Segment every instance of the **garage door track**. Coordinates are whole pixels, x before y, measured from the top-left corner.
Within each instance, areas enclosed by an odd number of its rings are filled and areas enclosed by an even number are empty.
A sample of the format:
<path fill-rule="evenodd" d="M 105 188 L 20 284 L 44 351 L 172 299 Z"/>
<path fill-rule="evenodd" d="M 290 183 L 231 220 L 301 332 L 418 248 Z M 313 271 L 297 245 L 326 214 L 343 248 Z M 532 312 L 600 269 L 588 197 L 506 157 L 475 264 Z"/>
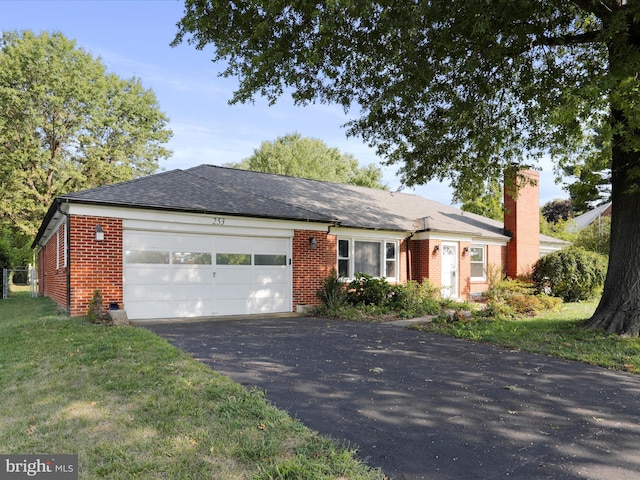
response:
<path fill-rule="evenodd" d="M 310 427 L 358 449 L 361 458 L 394 479 L 567 479 L 640 479 L 640 377 L 549 357 L 512 351 L 410 330 L 395 325 L 354 323 L 314 318 L 279 318 L 164 324 L 146 326 L 199 360 L 249 388 L 256 387 L 265 391 L 268 399 Z"/>

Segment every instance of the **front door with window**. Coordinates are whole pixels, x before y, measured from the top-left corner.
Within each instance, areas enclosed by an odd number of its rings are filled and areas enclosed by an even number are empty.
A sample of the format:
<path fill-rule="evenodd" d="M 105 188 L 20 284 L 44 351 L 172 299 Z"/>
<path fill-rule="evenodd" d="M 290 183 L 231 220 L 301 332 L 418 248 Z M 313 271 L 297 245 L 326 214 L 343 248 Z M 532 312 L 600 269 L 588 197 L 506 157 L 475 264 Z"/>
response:
<path fill-rule="evenodd" d="M 457 244 L 453 243 L 442 243 L 441 256 L 442 261 L 441 270 L 441 295 L 445 298 L 458 298 L 458 256 L 457 252 L 458 248 Z"/>

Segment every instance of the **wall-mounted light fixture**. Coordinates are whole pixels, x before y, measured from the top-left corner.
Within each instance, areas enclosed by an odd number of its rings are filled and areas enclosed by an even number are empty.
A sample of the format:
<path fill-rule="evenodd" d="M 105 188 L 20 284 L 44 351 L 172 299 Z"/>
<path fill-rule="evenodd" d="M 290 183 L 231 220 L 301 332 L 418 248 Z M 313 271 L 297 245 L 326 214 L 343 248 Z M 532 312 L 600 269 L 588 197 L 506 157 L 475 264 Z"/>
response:
<path fill-rule="evenodd" d="M 309 240 L 309 247 L 312 251 L 313 250 L 317 249 L 318 243 L 315 237 L 310 237 Z"/>
<path fill-rule="evenodd" d="M 95 228 L 95 237 L 96 241 L 103 241 L 104 239 L 104 231 L 101 225 L 96 225 Z"/>
<path fill-rule="evenodd" d="M 469 247 L 464 247 L 463 252 L 462 250 L 462 255 L 465 256 L 469 251 Z"/>
<path fill-rule="evenodd" d="M 439 245 L 435 245 L 433 249 L 433 253 L 435 254 L 439 252 L 440 248 L 440 246 Z"/>

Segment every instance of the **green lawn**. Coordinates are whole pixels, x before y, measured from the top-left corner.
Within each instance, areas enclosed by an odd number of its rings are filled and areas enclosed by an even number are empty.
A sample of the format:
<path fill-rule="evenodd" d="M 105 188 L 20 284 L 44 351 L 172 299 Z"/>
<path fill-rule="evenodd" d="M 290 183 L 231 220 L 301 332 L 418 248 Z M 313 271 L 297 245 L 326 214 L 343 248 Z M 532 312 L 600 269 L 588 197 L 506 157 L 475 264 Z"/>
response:
<path fill-rule="evenodd" d="M 512 349 L 545 354 L 628 372 L 640 373 L 640 338 L 625 338 L 584 329 L 585 323 L 597 306 L 596 302 L 589 303 L 566 303 L 556 312 L 547 312 L 536 317 L 517 320 L 499 321 L 490 319 L 464 320 L 450 322 L 436 321 L 425 325 L 414 327 L 420 330 L 444 334 L 475 341 L 489 343 Z"/>
<path fill-rule="evenodd" d="M 260 391 L 249 391 L 209 369 L 153 334 L 141 328 L 92 325 L 82 319 L 70 319 L 59 313 L 56 306 L 46 298 L 30 299 L 27 292 L 19 292 L 0 303 L 0 452 L 22 454 L 79 454 L 79 479 L 284 479 L 382 479 L 383 475 L 358 461 L 351 452 L 322 437 L 267 403 Z"/>

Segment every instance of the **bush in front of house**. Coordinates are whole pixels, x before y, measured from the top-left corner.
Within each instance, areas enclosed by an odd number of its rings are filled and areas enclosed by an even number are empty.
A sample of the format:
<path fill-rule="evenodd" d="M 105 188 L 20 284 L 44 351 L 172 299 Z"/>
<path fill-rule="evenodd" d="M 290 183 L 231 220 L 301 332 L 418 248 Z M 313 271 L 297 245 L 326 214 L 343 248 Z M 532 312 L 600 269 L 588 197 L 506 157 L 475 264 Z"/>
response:
<path fill-rule="evenodd" d="M 316 293 L 317 297 L 327 309 L 331 310 L 338 309 L 345 304 L 347 298 L 345 284 L 339 280 L 335 267 L 330 271 L 330 275 L 324 278 L 321 282 L 321 288 Z"/>
<path fill-rule="evenodd" d="M 369 319 L 373 317 L 392 316 L 403 318 L 409 318 L 438 313 L 440 307 L 438 300 L 439 290 L 427 280 L 421 283 L 410 281 L 405 284 L 391 285 L 385 279 L 373 277 L 365 274 L 357 274 L 354 280 L 348 283 L 341 282 L 334 268 L 328 277 L 324 278 L 321 283 L 321 288 L 315 293 L 322 302 L 322 306 L 318 309 L 318 313 L 350 320 L 358 320 Z"/>
<path fill-rule="evenodd" d="M 440 292 L 428 279 L 424 279 L 422 283 L 415 281 L 409 281 L 405 284 L 393 285 L 393 295 L 390 302 L 391 308 L 402 318 L 413 318 L 428 315 L 433 315 L 438 313 L 441 308 L 439 300 Z"/>
<path fill-rule="evenodd" d="M 606 256 L 578 247 L 573 246 L 550 254 L 538 260 L 533 269 L 532 278 L 538 291 L 547 292 L 552 295 L 561 298 L 566 302 L 573 302 L 587 300 L 594 298 L 601 292 L 606 275 L 607 263 Z"/>
<path fill-rule="evenodd" d="M 557 308 L 562 301 L 558 298 L 549 296 L 543 293 L 537 292 L 536 285 L 532 282 L 519 279 L 505 279 L 496 283 L 494 287 L 485 292 L 485 296 L 487 300 L 486 308 L 480 312 L 480 316 L 498 319 L 511 319 L 526 316 L 534 316 L 543 311 Z"/>
<path fill-rule="evenodd" d="M 373 306 L 384 307 L 388 306 L 391 301 L 394 294 L 392 286 L 383 278 L 379 278 L 365 274 L 359 273 L 355 275 L 355 279 L 348 284 L 347 289 L 347 302 L 352 305 L 357 306 Z"/>

